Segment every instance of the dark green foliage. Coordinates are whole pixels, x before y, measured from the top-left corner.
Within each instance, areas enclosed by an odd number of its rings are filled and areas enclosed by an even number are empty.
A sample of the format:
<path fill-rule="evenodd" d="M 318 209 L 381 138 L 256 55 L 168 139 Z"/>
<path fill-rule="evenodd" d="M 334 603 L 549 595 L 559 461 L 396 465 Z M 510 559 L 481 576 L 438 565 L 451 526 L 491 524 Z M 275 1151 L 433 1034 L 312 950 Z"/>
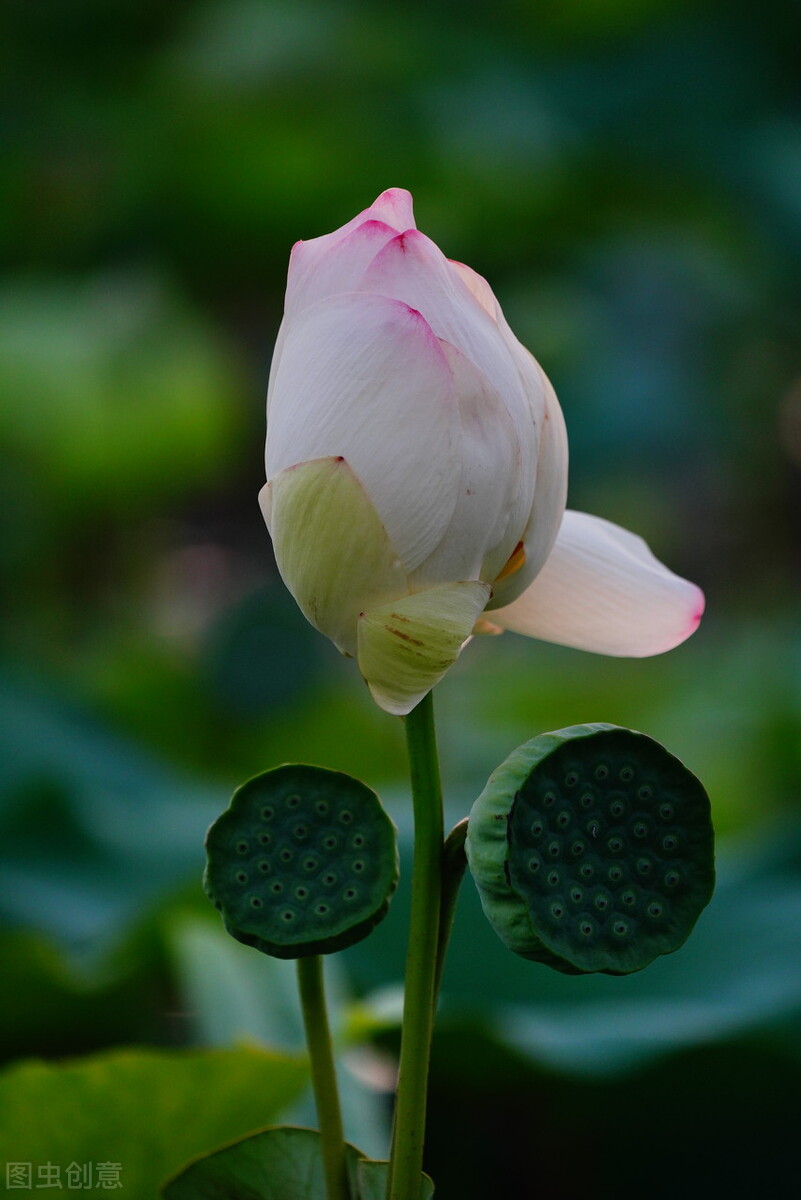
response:
<path fill-rule="evenodd" d="M 326 1200 L 327 1195 L 319 1135 L 315 1130 L 291 1127 L 275 1127 L 250 1136 L 199 1159 L 166 1184 L 162 1191 L 165 1200 L 268 1200 Z M 369 1160 L 352 1145 L 346 1145 L 347 1173 L 352 1200 L 383 1200 L 387 1189 L 388 1163 Z M 421 1179 L 420 1200 L 431 1200 L 433 1189 L 430 1179 L 425 1176 Z"/>
<path fill-rule="evenodd" d="M 208 860 L 203 884 L 233 937 L 266 953 L 285 959 L 334 952 L 363 939 L 385 915 L 399 876 L 395 829 L 374 792 L 350 776 L 311 766 L 286 765 L 253 778 L 236 792 L 228 810 L 211 826 L 206 841 Z"/>
<path fill-rule="evenodd" d="M 656 957 L 681 947 L 711 896 L 714 883 L 713 838 L 708 797 L 698 779 L 653 739 L 629 730 L 601 724 L 574 727 L 535 738 L 513 753 L 491 778 L 471 814 L 468 836 L 470 862 L 487 916 L 501 939 L 519 954 L 569 973 L 602 972 L 621 975 L 644 968 Z"/>

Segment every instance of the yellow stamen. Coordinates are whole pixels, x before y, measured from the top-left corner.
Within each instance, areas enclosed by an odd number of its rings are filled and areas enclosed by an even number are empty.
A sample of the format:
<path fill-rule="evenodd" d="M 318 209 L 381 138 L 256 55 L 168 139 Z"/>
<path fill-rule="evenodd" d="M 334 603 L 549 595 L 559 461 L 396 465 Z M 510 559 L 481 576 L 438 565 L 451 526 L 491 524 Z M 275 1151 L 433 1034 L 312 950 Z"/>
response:
<path fill-rule="evenodd" d="M 526 563 L 526 557 L 524 544 L 521 540 L 516 546 L 500 573 L 494 582 L 498 582 L 518 571 Z"/>

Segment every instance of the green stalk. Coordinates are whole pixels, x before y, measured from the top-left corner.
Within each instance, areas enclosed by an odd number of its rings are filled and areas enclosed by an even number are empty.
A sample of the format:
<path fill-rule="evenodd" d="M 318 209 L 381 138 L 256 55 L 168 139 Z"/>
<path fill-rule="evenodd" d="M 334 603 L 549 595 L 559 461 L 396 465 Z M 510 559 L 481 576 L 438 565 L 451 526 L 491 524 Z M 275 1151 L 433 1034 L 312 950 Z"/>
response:
<path fill-rule="evenodd" d="M 306 1038 L 310 1057 L 312 1080 L 318 1118 L 326 1183 L 327 1200 L 350 1200 L 346 1163 L 344 1135 L 330 1032 L 326 1009 L 322 955 L 313 955 L 297 959 L 297 974 Z"/>
<path fill-rule="evenodd" d="M 442 880 L 443 838 L 444 833 L 441 788 L 435 735 L 432 696 L 430 692 L 405 719 L 413 801 L 415 827 L 411 914 L 406 969 L 400 1063 L 389 1174 L 388 1200 L 418 1200 L 422 1168 L 428 1074 L 434 1018 L 438 942 L 439 938 Z"/>

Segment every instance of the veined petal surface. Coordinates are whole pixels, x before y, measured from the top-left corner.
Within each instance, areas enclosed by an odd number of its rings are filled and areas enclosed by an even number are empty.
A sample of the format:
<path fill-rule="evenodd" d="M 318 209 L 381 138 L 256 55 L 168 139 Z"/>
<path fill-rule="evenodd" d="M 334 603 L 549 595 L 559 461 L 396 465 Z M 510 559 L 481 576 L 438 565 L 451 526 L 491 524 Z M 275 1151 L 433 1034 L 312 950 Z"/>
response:
<path fill-rule="evenodd" d="M 464 581 L 430 588 L 363 612 L 358 623 L 358 665 L 377 704 L 390 713 L 405 715 L 434 687 L 456 660 L 490 594 L 490 585 L 475 581 Z"/>
<path fill-rule="evenodd" d="M 432 553 L 450 523 L 456 503 L 460 465 L 455 449 L 459 431 L 458 403 L 447 358 L 425 320 L 401 301 L 354 292 L 329 298 L 305 309 L 288 325 L 271 393 L 266 451 L 267 479 L 299 462 L 330 456 L 344 457 L 371 499 L 407 572 L 412 571 Z"/>
<path fill-rule="evenodd" d="M 394 296 L 421 312 L 437 337 L 454 346 L 484 374 L 492 387 L 503 398 L 521 444 L 523 469 L 521 484 L 524 494 L 532 494 L 541 410 L 534 412 L 522 384 L 518 370 L 504 338 L 500 337 L 496 322 L 464 285 L 435 243 L 417 230 L 409 230 L 388 242 L 375 258 L 363 277 L 361 289 L 377 294 Z"/>
<path fill-rule="evenodd" d="M 514 549 L 526 520 L 531 501 L 520 485 L 521 472 L 520 449 L 513 424 L 503 400 L 472 362 L 448 343 L 439 342 L 451 370 L 459 411 L 459 426 L 454 448 L 460 467 L 453 516 L 437 548 L 410 576 L 415 587 L 456 579 L 475 578 L 490 581 L 498 574 Z"/>
<path fill-rule="evenodd" d="M 641 538 L 601 518 L 567 510 L 553 550 L 534 582 L 510 605 L 491 611 L 490 622 L 498 627 L 548 641 L 611 656 L 643 657 L 661 653 L 678 645 L 697 629 L 704 607 L 704 595 L 696 585 L 676 575 L 658 561 Z"/>
<path fill-rule="evenodd" d="M 323 458 L 286 469 L 262 488 L 259 499 L 272 539 L 281 576 L 308 620 L 333 641 L 344 654 L 356 655 L 356 624 L 360 611 L 407 591 L 406 576 L 375 509 L 345 460 L 337 458 Z"/>

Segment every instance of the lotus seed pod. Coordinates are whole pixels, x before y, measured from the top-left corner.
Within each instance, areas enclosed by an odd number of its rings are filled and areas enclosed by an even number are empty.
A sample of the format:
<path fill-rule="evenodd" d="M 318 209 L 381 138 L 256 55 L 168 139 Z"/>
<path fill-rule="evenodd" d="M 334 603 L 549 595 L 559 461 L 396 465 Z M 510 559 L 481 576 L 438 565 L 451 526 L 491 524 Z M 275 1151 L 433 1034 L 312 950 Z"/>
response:
<path fill-rule="evenodd" d="M 713 834 L 708 796 L 699 780 L 661 745 L 643 734 L 606 724 L 576 726 L 537 737 L 515 750 L 491 777 L 470 813 L 466 847 L 469 864 L 488 920 L 504 943 L 523 957 L 548 964 L 562 972 L 624 974 L 642 969 L 658 956 L 675 951 L 683 944 L 712 894 L 714 883 Z"/>
<path fill-rule="evenodd" d="M 206 840 L 207 860 L 203 887 L 221 914 L 227 931 L 240 941 L 278 958 L 293 958 L 342 950 L 367 936 L 386 914 L 398 877 L 398 859 L 395 828 L 373 791 L 348 775 L 307 765 L 285 765 L 251 779 L 236 791 L 229 807 L 209 829 Z"/>

